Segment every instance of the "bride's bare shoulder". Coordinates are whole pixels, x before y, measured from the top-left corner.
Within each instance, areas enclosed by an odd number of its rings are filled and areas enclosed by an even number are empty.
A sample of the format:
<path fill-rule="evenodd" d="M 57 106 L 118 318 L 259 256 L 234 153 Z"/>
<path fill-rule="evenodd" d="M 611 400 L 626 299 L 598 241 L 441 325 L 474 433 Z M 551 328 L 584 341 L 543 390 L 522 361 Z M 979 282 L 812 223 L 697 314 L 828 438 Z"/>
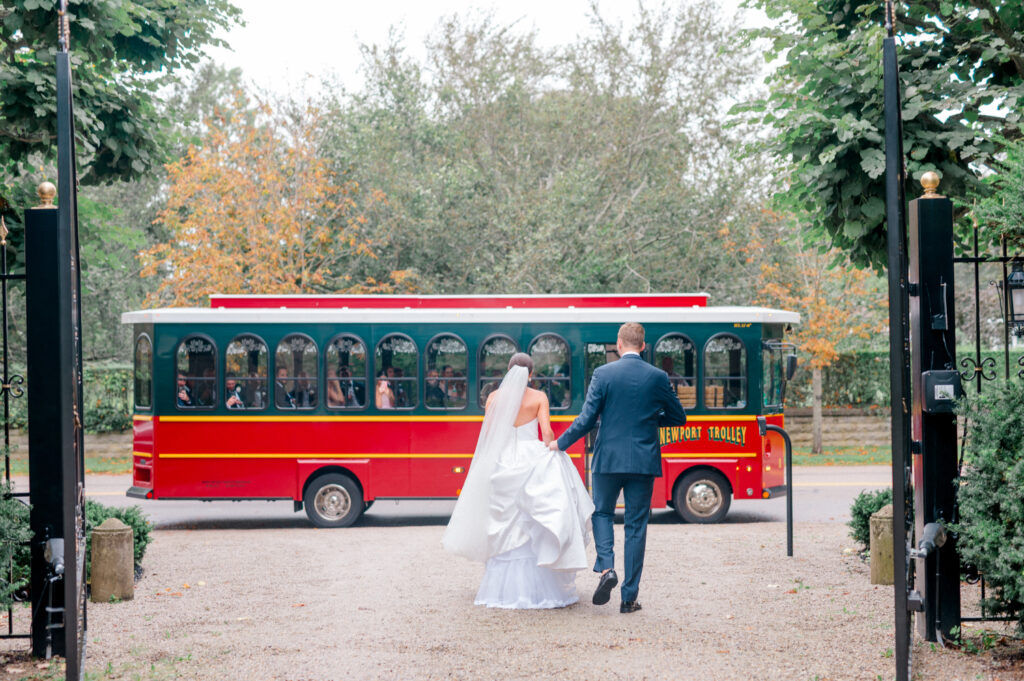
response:
<path fill-rule="evenodd" d="M 543 391 L 531 388 L 527 388 L 524 394 L 524 403 L 535 403 L 539 404 L 543 402 L 547 402 L 548 400 L 547 394 Z"/>

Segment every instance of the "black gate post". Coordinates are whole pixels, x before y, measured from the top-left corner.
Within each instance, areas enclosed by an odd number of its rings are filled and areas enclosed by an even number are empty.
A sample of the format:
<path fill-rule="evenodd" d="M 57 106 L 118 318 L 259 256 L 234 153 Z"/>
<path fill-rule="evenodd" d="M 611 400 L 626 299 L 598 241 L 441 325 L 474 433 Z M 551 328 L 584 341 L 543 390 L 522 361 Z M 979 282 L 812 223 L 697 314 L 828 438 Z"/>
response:
<path fill-rule="evenodd" d="M 886 219 L 889 305 L 891 420 L 893 503 L 894 618 L 895 629 L 894 654 L 896 681 L 910 681 L 910 653 L 912 638 L 912 625 L 909 596 L 913 581 L 912 565 L 907 552 L 910 476 L 910 379 L 906 223 L 904 185 L 906 180 L 902 139 L 902 119 L 898 59 L 894 34 L 895 12 L 892 0 L 886 0 L 886 27 L 888 35 L 883 44 L 886 181 Z"/>
<path fill-rule="evenodd" d="M 62 584 L 44 556 L 45 541 L 65 537 L 63 511 L 63 450 L 71 444 L 71 410 L 67 400 L 71 395 L 70 348 L 70 316 L 61 312 L 68 310 L 70 286 L 62 286 L 62 255 L 68 252 L 61 239 L 58 211 L 54 208 L 33 208 L 25 211 L 26 254 L 27 362 L 28 403 L 29 489 L 32 504 L 30 522 L 33 535 L 31 553 L 32 651 L 38 657 L 66 654 L 62 630 L 46 628 L 51 624 L 60 624 L 64 618 L 51 615 L 47 608 L 62 608 L 64 604 Z"/>
<path fill-rule="evenodd" d="M 56 64 L 58 209 L 27 209 L 25 222 L 27 363 L 29 439 L 29 461 L 32 543 L 31 555 L 32 651 L 38 657 L 64 656 L 68 681 L 84 678 L 85 592 L 84 464 L 82 414 L 81 314 L 75 143 L 67 0 L 60 1 Z"/>
<path fill-rule="evenodd" d="M 939 177 L 927 172 L 921 181 L 926 195 L 909 203 L 909 266 L 913 393 L 912 410 L 913 465 L 915 498 L 915 533 L 918 538 L 926 537 L 925 526 L 931 523 L 949 523 L 953 520 L 958 462 L 957 426 L 953 406 L 960 393 L 960 375 L 956 368 L 956 353 L 953 264 L 953 202 L 936 193 Z M 943 544 L 923 555 L 917 554 L 920 593 L 924 608 L 917 618 L 918 633 L 925 640 L 938 641 L 937 633 L 947 640 L 960 624 L 960 566 L 954 538 L 950 533 Z"/>

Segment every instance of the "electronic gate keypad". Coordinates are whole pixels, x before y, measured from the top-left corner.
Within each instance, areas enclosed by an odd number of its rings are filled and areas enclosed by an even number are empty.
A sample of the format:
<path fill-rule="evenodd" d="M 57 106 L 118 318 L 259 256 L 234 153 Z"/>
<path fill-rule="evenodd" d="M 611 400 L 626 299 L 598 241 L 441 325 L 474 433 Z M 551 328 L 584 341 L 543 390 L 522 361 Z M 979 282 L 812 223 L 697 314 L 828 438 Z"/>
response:
<path fill-rule="evenodd" d="M 963 391 L 959 372 L 952 370 L 933 370 L 922 372 L 923 398 L 923 412 L 931 414 L 937 414 L 952 413 L 957 400 L 963 395 Z"/>

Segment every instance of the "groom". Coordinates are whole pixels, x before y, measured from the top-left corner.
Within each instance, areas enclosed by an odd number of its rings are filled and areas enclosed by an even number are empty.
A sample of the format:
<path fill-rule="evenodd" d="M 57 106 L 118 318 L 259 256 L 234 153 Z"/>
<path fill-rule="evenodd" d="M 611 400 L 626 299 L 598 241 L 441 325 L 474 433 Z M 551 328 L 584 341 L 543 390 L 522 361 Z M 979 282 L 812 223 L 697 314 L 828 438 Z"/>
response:
<path fill-rule="evenodd" d="M 582 411 L 563 435 L 549 445 L 563 451 L 595 427 L 599 416 L 602 421 L 594 448 L 594 461 L 592 469 L 592 492 L 596 509 L 592 519 L 597 558 L 594 571 L 602 573 L 592 601 L 598 606 L 607 603 L 618 579 L 614 569 L 613 521 L 616 502 L 621 491 L 625 501 L 625 580 L 622 586 L 620 613 L 631 613 L 641 609 L 637 599 L 645 552 L 646 536 L 654 479 L 662 474 L 659 427 L 684 425 L 686 416 L 665 372 L 643 361 L 639 354 L 644 350 L 644 327 L 632 322 L 620 326 L 617 343 L 620 360 L 600 367 L 594 372 Z"/>

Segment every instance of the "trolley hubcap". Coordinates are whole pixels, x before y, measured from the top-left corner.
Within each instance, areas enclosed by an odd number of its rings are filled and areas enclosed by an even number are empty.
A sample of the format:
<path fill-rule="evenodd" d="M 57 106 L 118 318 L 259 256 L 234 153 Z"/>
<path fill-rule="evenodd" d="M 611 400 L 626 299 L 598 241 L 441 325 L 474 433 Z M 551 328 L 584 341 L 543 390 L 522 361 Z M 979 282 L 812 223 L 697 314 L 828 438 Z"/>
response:
<path fill-rule="evenodd" d="M 351 510 L 352 501 L 348 491 L 336 484 L 329 484 L 318 490 L 314 502 L 315 509 L 320 516 L 328 520 L 337 520 L 343 518 Z"/>
<path fill-rule="evenodd" d="M 705 480 L 696 483 L 691 486 L 688 492 L 687 499 L 687 506 L 696 514 L 702 516 L 711 516 L 721 505 L 722 501 L 721 492 L 716 484 Z"/>

